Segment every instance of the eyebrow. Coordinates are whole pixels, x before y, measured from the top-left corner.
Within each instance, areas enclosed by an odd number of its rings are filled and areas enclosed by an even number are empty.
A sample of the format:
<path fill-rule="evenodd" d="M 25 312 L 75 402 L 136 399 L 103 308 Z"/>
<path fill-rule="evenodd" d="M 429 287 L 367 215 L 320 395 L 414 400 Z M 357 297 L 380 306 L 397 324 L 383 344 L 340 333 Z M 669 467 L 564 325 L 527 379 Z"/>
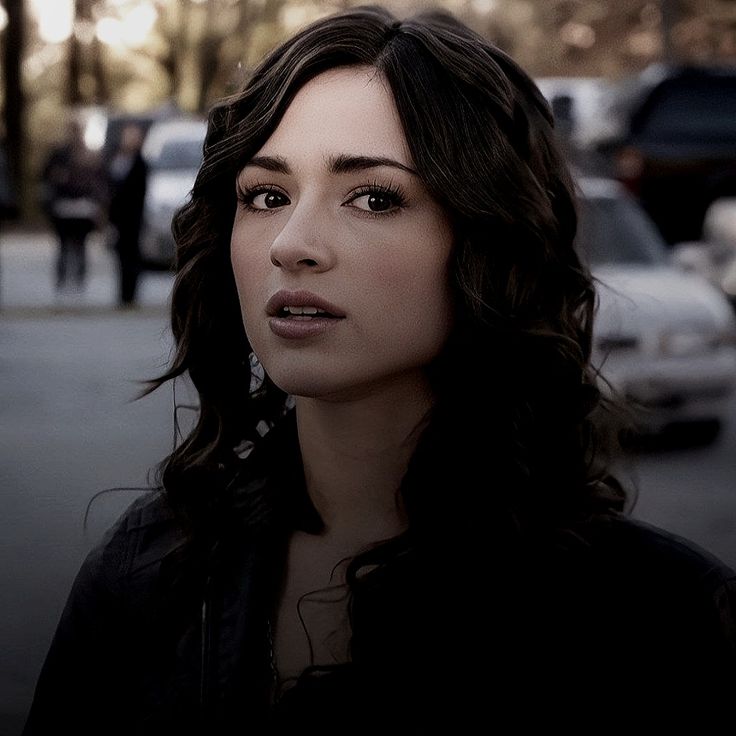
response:
<path fill-rule="evenodd" d="M 386 157 L 356 156 L 343 154 L 334 156 L 329 159 L 329 168 L 331 172 L 337 174 L 350 173 L 378 167 L 387 167 L 396 168 L 412 175 L 417 176 L 417 172 L 411 168 L 393 159 Z"/>
<path fill-rule="evenodd" d="M 393 159 L 386 157 L 360 156 L 341 154 L 332 156 L 328 160 L 328 167 L 330 172 L 334 174 L 345 174 L 380 167 L 387 167 L 396 168 L 415 176 L 419 176 L 415 170 Z M 291 170 L 285 159 L 279 156 L 255 156 L 246 163 L 244 169 L 251 166 L 286 175 L 291 174 Z"/>

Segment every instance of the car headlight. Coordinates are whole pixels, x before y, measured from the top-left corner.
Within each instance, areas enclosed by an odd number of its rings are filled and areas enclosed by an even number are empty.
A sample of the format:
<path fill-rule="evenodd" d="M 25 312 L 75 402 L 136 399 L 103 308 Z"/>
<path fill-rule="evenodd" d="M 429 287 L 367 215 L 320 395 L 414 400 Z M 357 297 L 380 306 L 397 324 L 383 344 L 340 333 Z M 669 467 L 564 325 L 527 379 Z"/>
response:
<path fill-rule="evenodd" d="M 687 357 L 694 356 L 715 350 L 730 342 L 732 338 L 730 333 L 705 331 L 706 332 L 698 332 L 691 330 L 672 330 L 661 334 L 659 340 L 659 350 L 662 355 L 668 357 Z"/>

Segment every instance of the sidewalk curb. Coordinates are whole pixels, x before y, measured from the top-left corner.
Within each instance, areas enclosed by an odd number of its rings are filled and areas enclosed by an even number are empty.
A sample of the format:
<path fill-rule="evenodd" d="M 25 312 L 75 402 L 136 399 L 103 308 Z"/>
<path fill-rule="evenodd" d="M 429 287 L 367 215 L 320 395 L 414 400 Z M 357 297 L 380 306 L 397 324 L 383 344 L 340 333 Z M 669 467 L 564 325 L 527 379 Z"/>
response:
<path fill-rule="evenodd" d="M 124 308 L 113 305 L 94 304 L 77 306 L 25 305 L 14 305 L 6 306 L 0 303 L 0 318 L 21 319 L 39 319 L 78 317 L 87 317 L 94 318 L 102 316 L 117 316 L 121 318 L 129 318 L 159 316 L 168 314 L 169 308 L 168 304 L 151 304 L 128 308 Z"/>
<path fill-rule="evenodd" d="M 57 257 L 57 241 L 55 235 L 47 230 L 0 231 L 0 315 L 7 317 L 34 318 L 96 316 L 116 313 L 131 315 L 164 314 L 169 308 L 174 274 L 169 272 L 141 271 L 135 304 L 129 307 L 119 303 L 119 264 L 114 252 L 105 241 L 103 233 L 93 233 L 87 243 L 87 273 L 83 289 L 77 294 L 58 294 L 54 285 L 55 262 Z"/>

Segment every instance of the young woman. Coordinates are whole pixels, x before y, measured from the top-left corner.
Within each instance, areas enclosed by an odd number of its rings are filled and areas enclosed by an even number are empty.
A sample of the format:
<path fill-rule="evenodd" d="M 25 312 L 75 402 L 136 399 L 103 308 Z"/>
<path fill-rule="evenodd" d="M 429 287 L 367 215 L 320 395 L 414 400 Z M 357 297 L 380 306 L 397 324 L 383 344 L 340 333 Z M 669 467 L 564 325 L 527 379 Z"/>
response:
<path fill-rule="evenodd" d="M 319 20 L 270 53 L 240 94 L 214 108 L 192 199 L 174 220 L 179 260 L 171 313 L 178 350 L 164 381 L 188 374 L 200 394 L 199 422 L 163 465 L 161 488 L 137 500 L 88 558 L 78 576 L 39 681 L 25 733 L 242 733 L 485 733 L 498 724 L 576 727 L 641 714 L 707 717 L 718 710 L 734 683 L 734 572 L 686 540 L 625 518 L 625 494 L 600 461 L 591 414 L 600 401 L 589 359 L 595 291 L 575 251 L 575 188 L 555 142 L 550 111 L 533 82 L 511 59 L 447 14 L 428 13 L 401 21 L 373 6 Z"/>

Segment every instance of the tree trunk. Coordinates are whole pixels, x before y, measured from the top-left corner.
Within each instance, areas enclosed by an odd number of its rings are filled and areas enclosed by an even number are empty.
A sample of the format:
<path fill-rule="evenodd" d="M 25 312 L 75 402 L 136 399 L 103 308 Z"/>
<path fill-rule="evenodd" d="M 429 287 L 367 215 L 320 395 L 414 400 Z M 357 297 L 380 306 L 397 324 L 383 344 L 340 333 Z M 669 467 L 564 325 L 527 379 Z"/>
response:
<path fill-rule="evenodd" d="M 208 103 L 208 94 L 212 81 L 216 76 L 220 50 L 224 39 L 215 35 L 212 31 L 216 9 L 214 0 L 207 0 L 205 22 L 205 30 L 200 42 L 199 55 L 199 82 L 196 103 L 196 110 L 201 113 L 205 111 Z"/>
<path fill-rule="evenodd" d="M 80 85 L 80 80 L 82 72 L 82 51 L 80 41 L 75 33 L 80 11 L 83 0 L 75 0 L 74 5 L 74 10 L 72 32 L 68 40 L 68 60 L 67 83 L 66 101 L 69 106 L 75 106 L 81 103 L 82 99 Z"/>
<path fill-rule="evenodd" d="M 167 35 L 168 49 L 162 62 L 169 76 L 169 98 L 179 107 L 181 103 L 182 68 L 184 58 L 189 50 L 188 32 L 191 15 L 191 5 L 189 0 L 182 0 L 167 9 L 167 13 L 173 18 L 171 22 L 171 32 Z"/>
<path fill-rule="evenodd" d="M 9 19 L 5 32 L 5 41 L 3 50 L 4 114 L 5 141 L 11 185 L 16 193 L 22 214 L 26 209 L 24 191 L 25 174 L 24 165 L 25 135 L 24 126 L 25 98 L 22 86 L 21 65 L 25 44 L 24 0 L 5 0 L 5 8 Z"/>
<path fill-rule="evenodd" d="M 71 106 L 90 103 L 106 96 L 105 84 L 100 55 L 100 46 L 96 39 L 89 39 L 79 32 L 83 25 L 91 28 L 93 21 L 92 6 L 94 0 L 74 0 L 74 15 L 73 32 L 69 39 L 67 102 Z M 81 79 L 85 73 L 89 73 L 94 81 L 93 92 L 83 89 Z"/>
<path fill-rule="evenodd" d="M 93 73 L 95 81 L 95 104 L 106 105 L 109 101 L 109 86 L 107 82 L 107 78 L 104 60 L 104 51 L 103 46 L 99 39 L 95 38 L 92 43 L 92 55 Z"/>

